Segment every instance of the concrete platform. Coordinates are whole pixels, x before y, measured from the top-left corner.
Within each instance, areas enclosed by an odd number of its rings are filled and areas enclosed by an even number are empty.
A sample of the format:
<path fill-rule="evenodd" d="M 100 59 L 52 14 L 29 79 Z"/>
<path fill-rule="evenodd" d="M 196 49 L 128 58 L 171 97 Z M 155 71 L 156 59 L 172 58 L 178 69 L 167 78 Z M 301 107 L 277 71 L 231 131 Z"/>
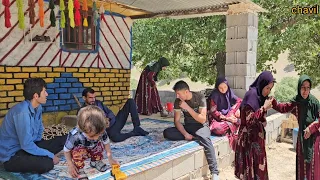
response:
<path fill-rule="evenodd" d="M 128 180 L 176 180 L 199 179 L 209 179 L 210 174 L 203 149 L 197 142 L 191 142 L 180 146 L 140 160 L 122 165 L 121 169 L 128 175 Z M 212 141 L 214 145 L 219 169 L 222 169 L 233 164 L 235 153 L 230 149 L 227 137 L 214 137 Z M 266 138 L 266 144 L 269 144 L 275 141 L 280 134 L 280 126 L 283 120 L 287 118 L 286 114 L 275 113 L 267 117 Z M 173 118 L 161 118 L 159 114 L 157 114 L 150 116 L 140 116 L 141 119 L 146 118 L 161 119 L 167 121 L 173 121 Z M 75 117 L 67 117 L 62 121 L 67 123 L 65 124 L 71 125 L 76 123 Z M 92 179 L 114 179 L 109 177 L 104 177 L 100 175 Z"/>

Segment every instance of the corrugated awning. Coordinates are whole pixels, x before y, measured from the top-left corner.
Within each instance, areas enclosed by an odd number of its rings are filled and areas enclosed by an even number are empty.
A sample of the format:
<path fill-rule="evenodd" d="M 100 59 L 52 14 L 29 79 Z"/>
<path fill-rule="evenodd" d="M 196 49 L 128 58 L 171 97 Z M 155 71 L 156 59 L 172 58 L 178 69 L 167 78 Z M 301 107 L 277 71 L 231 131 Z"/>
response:
<path fill-rule="evenodd" d="M 249 4 L 255 7 L 257 12 L 265 11 L 263 9 L 249 0 L 97 0 L 97 6 L 99 7 L 103 4 L 105 10 L 121 14 L 125 16 L 131 17 L 133 19 L 147 18 L 158 17 L 184 17 L 188 18 L 192 17 L 205 16 L 226 14 L 228 10 L 230 5 L 236 5 L 234 4 L 244 3 Z M 92 0 L 88 0 L 88 5 L 92 4 Z"/>

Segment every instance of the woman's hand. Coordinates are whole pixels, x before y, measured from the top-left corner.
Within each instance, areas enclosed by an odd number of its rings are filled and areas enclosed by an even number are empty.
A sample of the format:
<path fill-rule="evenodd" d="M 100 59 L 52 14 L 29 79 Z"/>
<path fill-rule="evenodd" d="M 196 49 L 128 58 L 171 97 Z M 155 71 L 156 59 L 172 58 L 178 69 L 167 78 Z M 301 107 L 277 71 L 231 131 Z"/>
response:
<path fill-rule="evenodd" d="M 304 131 L 304 138 L 307 139 L 311 136 L 311 132 L 308 126 Z"/>
<path fill-rule="evenodd" d="M 273 99 L 272 98 L 270 99 L 265 100 L 265 102 L 263 106 L 265 110 L 268 110 L 272 108 L 272 103 Z"/>
<path fill-rule="evenodd" d="M 237 123 L 238 119 L 234 116 L 230 116 L 225 119 L 232 123 Z"/>
<path fill-rule="evenodd" d="M 238 109 L 235 113 L 235 117 L 238 118 L 240 118 L 240 110 Z"/>

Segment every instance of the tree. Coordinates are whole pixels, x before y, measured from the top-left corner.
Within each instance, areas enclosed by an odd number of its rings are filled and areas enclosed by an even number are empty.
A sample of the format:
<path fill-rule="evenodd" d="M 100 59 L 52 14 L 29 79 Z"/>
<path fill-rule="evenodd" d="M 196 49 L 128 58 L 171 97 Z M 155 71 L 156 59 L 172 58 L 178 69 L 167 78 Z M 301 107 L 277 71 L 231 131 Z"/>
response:
<path fill-rule="evenodd" d="M 216 69 L 214 68 L 219 61 L 215 59 L 216 54 L 225 50 L 225 18 L 221 18 L 221 16 L 214 16 L 212 17 L 189 19 L 183 19 L 179 20 L 166 18 L 162 19 L 152 19 L 140 20 L 136 22 L 133 27 L 133 60 L 134 64 L 142 63 L 139 65 L 143 67 L 152 60 L 156 60 L 161 56 L 167 57 L 171 62 L 170 71 L 165 71 L 166 73 L 163 77 L 178 77 L 182 72 L 186 72 L 192 80 L 196 81 L 200 80 L 206 82 L 213 83 L 213 78 L 216 74 Z M 213 23 L 216 27 L 211 27 Z M 212 76 L 208 76 L 209 73 Z"/>
<path fill-rule="evenodd" d="M 288 102 L 293 99 L 294 96 L 297 95 L 297 89 L 298 79 L 293 77 L 285 77 L 279 82 L 281 83 L 276 83 L 275 87 L 275 91 L 274 94 L 277 101 L 282 102 Z"/>
<path fill-rule="evenodd" d="M 226 23 L 226 16 L 212 16 L 208 17 L 185 19 L 174 19 L 164 18 L 139 20 L 134 23 L 133 30 L 133 63 L 139 67 L 143 67 L 151 61 L 156 60 L 161 56 L 167 57 L 172 62 L 170 68 L 162 74 L 162 78 L 173 78 L 178 77 L 182 72 L 186 72 L 189 77 L 194 81 L 201 81 L 213 84 L 217 75 L 220 74 L 224 75 L 225 55 Z M 304 73 L 311 76 L 315 84 L 320 83 L 320 72 L 319 68 L 320 54 L 320 15 L 293 15 L 290 9 L 296 5 L 305 6 L 318 3 L 316 1 L 309 0 L 308 3 L 304 0 L 289 1 L 277 0 L 255 0 L 253 1 L 268 10 L 268 13 L 263 13 L 259 14 L 259 33 L 257 59 L 257 70 L 274 70 L 271 63 L 267 63 L 268 61 L 273 62 L 277 60 L 280 53 L 286 50 L 290 50 L 289 59 L 295 66 L 296 70 L 300 73 Z"/>

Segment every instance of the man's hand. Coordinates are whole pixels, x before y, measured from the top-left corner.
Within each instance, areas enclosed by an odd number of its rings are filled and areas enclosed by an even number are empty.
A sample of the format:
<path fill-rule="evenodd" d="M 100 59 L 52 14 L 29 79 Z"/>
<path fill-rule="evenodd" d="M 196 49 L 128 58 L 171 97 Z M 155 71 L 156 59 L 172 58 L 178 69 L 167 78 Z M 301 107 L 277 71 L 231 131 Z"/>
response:
<path fill-rule="evenodd" d="M 190 141 L 194 138 L 193 137 L 191 134 L 187 133 L 184 135 L 185 139 L 186 140 Z"/>
<path fill-rule="evenodd" d="M 181 100 L 179 104 L 180 108 L 187 110 L 189 109 L 187 108 L 191 108 L 190 107 L 185 101 Z"/>
<path fill-rule="evenodd" d="M 77 178 L 78 176 L 78 170 L 76 166 L 72 163 L 68 164 L 68 170 L 69 174 L 74 178 Z"/>
<path fill-rule="evenodd" d="M 53 161 L 54 165 L 58 164 L 60 160 L 57 156 L 54 156 Z"/>

